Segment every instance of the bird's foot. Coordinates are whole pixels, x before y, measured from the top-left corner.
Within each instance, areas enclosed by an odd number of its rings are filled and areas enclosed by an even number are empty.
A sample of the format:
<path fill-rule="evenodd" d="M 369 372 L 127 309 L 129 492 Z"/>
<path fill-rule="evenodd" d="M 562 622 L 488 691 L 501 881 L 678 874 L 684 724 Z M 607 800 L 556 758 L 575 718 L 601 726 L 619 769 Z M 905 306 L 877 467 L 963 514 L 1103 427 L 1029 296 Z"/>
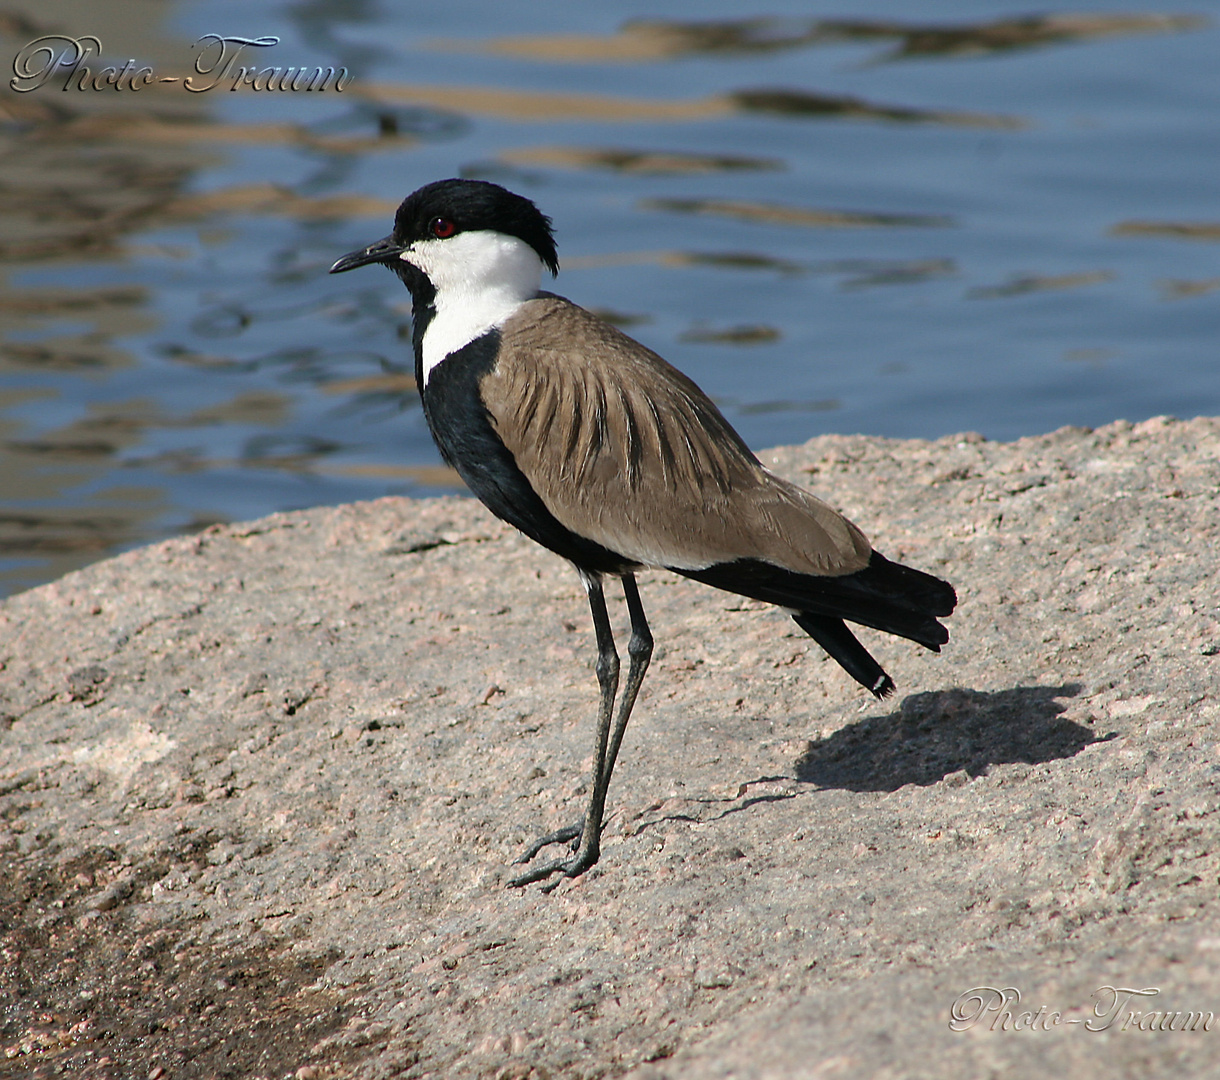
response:
<path fill-rule="evenodd" d="M 537 839 L 514 861 L 514 865 L 528 863 L 546 846 L 559 843 L 569 843 L 573 852 L 577 850 L 583 830 L 583 819 L 582 821 L 547 834 Z"/>
<path fill-rule="evenodd" d="M 598 862 L 599 852 L 596 845 L 591 845 L 587 848 L 583 845 L 571 858 L 557 860 L 533 867 L 508 882 L 508 887 L 519 888 L 549 877 L 554 874 L 559 874 L 570 879 L 577 877 Z M 543 886 L 542 891 L 548 893 L 558 886 L 564 878 L 559 877 Z"/>
<path fill-rule="evenodd" d="M 569 878 L 577 877 L 596 863 L 600 855 L 598 837 L 591 837 L 588 842 L 583 842 L 584 826 L 582 822 L 552 832 L 534 841 L 514 863 L 516 865 L 528 863 L 545 847 L 557 843 L 568 843 L 573 853 L 570 858 L 554 860 L 531 868 L 508 882 L 509 887 L 518 888 L 549 877 L 554 874 L 561 874 Z M 550 892 L 562 881 L 561 877 L 543 887 L 543 892 Z"/>

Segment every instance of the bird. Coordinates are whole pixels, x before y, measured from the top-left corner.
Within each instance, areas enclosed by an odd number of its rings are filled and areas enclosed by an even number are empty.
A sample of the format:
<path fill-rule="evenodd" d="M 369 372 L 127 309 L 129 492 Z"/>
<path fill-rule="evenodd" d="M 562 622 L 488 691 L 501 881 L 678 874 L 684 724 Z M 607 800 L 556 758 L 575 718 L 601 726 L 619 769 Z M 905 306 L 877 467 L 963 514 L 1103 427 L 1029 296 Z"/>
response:
<path fill-rule="evenodd" d="M 635 576 L 643 568 L 660 568 L 738 595 L 778 606 L 856 681 L 880 700 L 894 693 L 895 683 L 847 626 L 848 622 L 908 639 L 936 653 L 949 639 L 940 619 L 953 613 L 958 597 L 949 582 L 881 556 L 858 527 L 815 495 L 767 470 L 705 392 L 659 355 L 584 308 L 541 287 L 543 272 L 560 272 L 553 222 L 529 199 L 489 181 L 455 178 L 430 182 L 401 201 L 391 234 L 336 260 L 330 274 L 375 264 L 391 268 L 411 294 L 415 375 L 427 424 L 443 458 L 493 514 L 573 565 L 588 596 L 598 653 L 596 671 L 600 693 L 589 801 L 582 821 L 538 838 L 515 862 L 528 868 L 507 883 L 518 888 L 542 880 L 548 890 L 598 863 L 609 782 L 654 646 Z M 607 576 L 620 578 L 631 626 L 626 679 L 619 693 L 620 662 L 602 586 Z M 528 865 L 551 844 L 568 845 L 568 855 Z"/>

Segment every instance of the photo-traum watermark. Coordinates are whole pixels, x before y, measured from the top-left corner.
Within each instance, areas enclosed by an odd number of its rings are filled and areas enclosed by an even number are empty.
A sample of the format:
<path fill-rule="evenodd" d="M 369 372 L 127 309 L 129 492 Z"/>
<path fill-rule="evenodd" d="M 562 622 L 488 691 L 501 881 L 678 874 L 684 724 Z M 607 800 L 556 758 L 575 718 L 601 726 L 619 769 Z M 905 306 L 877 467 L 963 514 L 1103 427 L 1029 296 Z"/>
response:
<path fill-rule="evenodd" d="M 353 80 L 345 67 L 321 66 L 259 66 L 251 62 L 256 54 L 247 50 L 272 48 L 281 40 L 276 35 L 254 38 L 208 34 L 195 41 L 194 75 L 184 76 L 157 75 L 150 65 L 137 66 L 136 59 L 129 59 L 120 67 L 98 65 L 103 46 L 96 36 L 43 35 L 22 47 L 13 59 L 13 78 L 8 82 L 12 91 L 25 94 L 49 85 L 65 91 L 137 91 L 154 84 L 180 84 L 189 92 L 200 93 L 220 87 L 235 91 L 245 86 L 258 91 L 343 91 Z"/>
<path fill-rule="evenodd" d="M 1071 1017 L 1042 1005 L 1036 1010 L 1020 1008 L 1022 993 L 1015 987 L 976 987 L 964 992 L 953 1002 L 949 1027 L 958 1032 L 977 1028 L 992 1031 L 1050 1031 L 1063 1027 L 1079 1026 L 1090 1032 L 1114 1031 L 1169 1032 L 1210 1032 L 1216 1020 L 1212 1011 L 1176 1011 L 1143 1008 L 1160 993 L 1159 988 L 1151 987 L 1141 989 L 1104 985 L 1093 993 L 1092 1017 Z"/>

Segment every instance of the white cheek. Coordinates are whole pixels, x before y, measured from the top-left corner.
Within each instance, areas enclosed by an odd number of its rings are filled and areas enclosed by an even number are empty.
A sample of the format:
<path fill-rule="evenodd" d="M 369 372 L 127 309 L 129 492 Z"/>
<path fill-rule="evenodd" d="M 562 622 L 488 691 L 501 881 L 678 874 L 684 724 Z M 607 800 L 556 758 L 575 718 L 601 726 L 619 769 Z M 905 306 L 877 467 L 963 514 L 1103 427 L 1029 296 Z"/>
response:
<path fill-rule="evenodd" d="M 429 266 L 429 261 L 425 253 L 419 250 L 418 244 L 412 244 L 411 246 L 400 253 L 398 257 L 404 262 L 427 274 Z"/>
<path fill-rule="evenodd" d="M 542 264 L 535 251 L 519 239 L 485 231 L 462 232 L 450 240 L 424 239 L 415 241 L 398 256 L 426 276 L 436 291 L 431 301 L 433 312 L 421 343 L 423 376 L 425 386 L 432 369 L 449 355 L 505 321 L 521 304 L 536 294 L 541 282 Z"/>
<path fill-rule="evenodd" d="M 478 291 L 483 285 L 481 279 L 487 269 L 485 252 L 481 245 L 471 243 L 467 238 L 478 234 L 460 234 L 452 240 L 427 239 L 416 241 L 400 255 L 403 260 L 416 267 L 427 276 L 439 293 L 457 289 Z"/>

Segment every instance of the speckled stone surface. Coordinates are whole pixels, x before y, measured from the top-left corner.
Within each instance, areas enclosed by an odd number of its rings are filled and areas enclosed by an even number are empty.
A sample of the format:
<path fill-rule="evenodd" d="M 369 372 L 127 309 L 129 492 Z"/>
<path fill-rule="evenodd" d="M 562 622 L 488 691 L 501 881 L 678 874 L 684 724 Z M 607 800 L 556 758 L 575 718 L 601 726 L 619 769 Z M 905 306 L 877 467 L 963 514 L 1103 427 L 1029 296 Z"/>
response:
<path fill-rule="evenodd" d="M 466 500 L 393 500 L 285 514 L 153 546 L 90 567 L 0 604 L 0 998 L 0 1075 L 75 1070 L 98 1076 L 341 1076 L 729 1078 L 1203 1075 L 1214 1066 L 1220 1024 L 1185 1032 L 1183 1013 L 1220 1011 L 1220 585 L 1220 420 L 1155 420 L 994 444 L 968 434 L 925 443 L 835 436 L 763 454 L 764 462 L 845 510 L 886 554 L 951 579 L 962 599 L 942 655 L 862 631 L 899 686 L 891 702 L 872 702 L 781 613 L 657 572 L 640 577 L 658 648 L 615 775 L 600 865 L 550 894 L 504 888 L 512 859 L 533 836 L 580 817 L 597 695 L 588 607 L 573 571 Z M 1020 991 L 1005 1007 L 951 1028 L 954 1001 L 981 986 Z M 1159 991 L 1125 998 L 1103 1031 L 1108 987 Z M 611 603 L 625 648 L 623 607 L 611 586 Z"/>

